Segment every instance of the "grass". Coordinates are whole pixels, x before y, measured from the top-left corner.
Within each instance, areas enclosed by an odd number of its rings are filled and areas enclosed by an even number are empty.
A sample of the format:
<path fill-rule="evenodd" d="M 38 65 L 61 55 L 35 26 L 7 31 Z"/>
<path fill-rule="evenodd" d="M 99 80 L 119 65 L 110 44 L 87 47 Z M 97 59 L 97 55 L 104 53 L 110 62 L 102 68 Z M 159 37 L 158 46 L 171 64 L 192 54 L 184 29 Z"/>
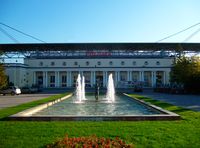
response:
<path fill-rule="evenodd" d="M 10 115 L 11 115 L 24 110 L 38 105 L 44 104 L 44 103 L 52 101 L 65 96 L 68 94 L 66 93 L 57 95 L 54 96 L 50 96 L 50 97 L 35 101 L 27 103 L 26 103 L 12 107 L 10 107 L 3 109 L 0 110 L 0 120 L 3 120 Z"/>
<path fill-rule="evenodd" d="M 69 122 L 40 122 L 28 121 L 24 122 L 18 121 L 0 121 L 0 147 L 42 147 L 59 139 L 62 139 L 66 134 L 70 137 L 74 137 L 95 135 L 98 137 L 114 138 L 117 136 L 128 143 L 133 143 L 137 147 L 164 147 L 169 148 L 173 147 L 200 148 L 200 113 L 185 109 L 162 102 L 153 100 L 149 98 L 141 96 L 135 95 L 130 95 L 133 97 L 144 100 L 168 110 L 172 111 L 182 116 L 182 120 L 176 121 L 150 121 L 128 122 L 129 121 L 119 122 L 91 122 L 87 121 Z M 0 115 L 1 119 L 9 115 L 17 112 L 22 109 L 37 105 L 41 103 L 52 99 L 48 98 L 40 102 L 35 101 L 32 103 L 28 103 L 14 107 L 0 110 Z"/>

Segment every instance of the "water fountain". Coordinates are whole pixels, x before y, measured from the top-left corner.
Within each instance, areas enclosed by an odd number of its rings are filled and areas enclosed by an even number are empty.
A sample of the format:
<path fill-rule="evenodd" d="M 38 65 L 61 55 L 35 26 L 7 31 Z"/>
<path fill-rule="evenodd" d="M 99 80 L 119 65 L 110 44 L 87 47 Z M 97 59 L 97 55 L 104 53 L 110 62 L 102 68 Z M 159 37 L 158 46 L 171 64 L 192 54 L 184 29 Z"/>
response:
<path fill-rule="evenodd" d="M 86 77 L 82 76 L 82 89 L 81 87 L 82 93 L 82 100 L 86 100 L 85 95 L 85 78 Z"/>
<path fill-rule="evenodd" d="M 35 108 L 27 113 L 27 111 L 23 111 L 17 115 L 12 116 L 14 119 L 19 117 L 22 120 L 26 119 L 33 120 L 60 120 L 58 121 L 65 120 L 89 120 L 100 121 L 104 120 L 108 121 L 113 120 L 129 120 L 127 121 L 134 120 L 159 120 L 163 120 L 164 118 L 175 119 L 180 119 L 179 115 L 175 115 L 173 112 L 169 117 L 169 111 L 166 112 L 155 107 L 149 105 L 145 103 L 138 100 L 134 100 L 134 99 L 124 95 L 116 95 L 115 97 L 115 92 L 113 79 L 112 74 L 109 75 L 107 89 L 106 98 L 103 97 L 103 95 L 99 95 L 99 84 L 97 80 L 96 85 L 96 92 L 95 97 L 90 95 L 87 96 L 87 101 L 84 101 L 85 97 L 85 79 L 83 75 L 81 79 L 80 73 L 77 78 L 76 91 L 76 96 L 72 96 L 70 100 L 66 98 L 61 101 L 59 99 L 57 103 L 53 102 L 47 105 L 43 105 L 38 108 Z M 28 118 L 26 117 L 28 113 Z M 95 99 L 96 96 L 96 101 Z"/>
<path fill-rule="evenodd" d="M 107 89 L 106 100 L 107 98 L 108 102 L 114 102 L 115 100 L 115 92 L 113 79 L 112 74 L 109 74 L 108 82 Z"/>
<path fill-rule="evenodd" d="M 83 76 L 81 81 L 81 77 L 79 73 L 78 75 L 76 85 L 76 102 L 80 102 L 79 103 L 83 101 L 81 100 L 85 100 L 85 81 L 84 83 L 85 80 Z"/>

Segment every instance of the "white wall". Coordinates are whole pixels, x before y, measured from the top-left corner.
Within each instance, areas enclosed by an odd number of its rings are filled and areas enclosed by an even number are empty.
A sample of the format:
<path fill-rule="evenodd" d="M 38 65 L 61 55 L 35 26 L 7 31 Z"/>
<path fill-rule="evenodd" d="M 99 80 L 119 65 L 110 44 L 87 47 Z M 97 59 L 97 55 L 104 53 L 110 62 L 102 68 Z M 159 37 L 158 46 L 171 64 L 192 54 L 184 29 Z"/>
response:
<path fill-rule="evenodd" d="M 31 67 L 79 67 L 101 67 L 171 67 L 173 60 L 172 58 L 156 58 L 148 59 L 150 58 L 144 59 L 146 58 L 142 59 L 114 59 L 110 58 L 112 59 L 25 59 L 25 64 L 29 65 Z M 145 61 L 149 62 L 148 63 L 148 65 L 144 65 Z M 160 63 L 160 65 L 155 64 L 158 60 Z M 51 64 L 51 62 L 55 62 L 55 65 L 53 66 Z M 109 63 L 111 60 L 113 64 L 111 66 Z M 123 60 L 125 64 L 123 66 L 121 63 Z M 66 62 L 66 66 L 63 66 L 63 62 Z M 101 65 L 98 65 L 98 61 L 102 62 L 101 63 Z M 40 65 L 40 62 L 43 62 L 43 66 Z M 75 65 L 74 66 L 74 62 L 76 62 L 79 64 Z M 87 60 L 89 63 L 89 65 L 86 64 Z M 134 60 L 136 63 L 136 65 L 133 64 Z"/>

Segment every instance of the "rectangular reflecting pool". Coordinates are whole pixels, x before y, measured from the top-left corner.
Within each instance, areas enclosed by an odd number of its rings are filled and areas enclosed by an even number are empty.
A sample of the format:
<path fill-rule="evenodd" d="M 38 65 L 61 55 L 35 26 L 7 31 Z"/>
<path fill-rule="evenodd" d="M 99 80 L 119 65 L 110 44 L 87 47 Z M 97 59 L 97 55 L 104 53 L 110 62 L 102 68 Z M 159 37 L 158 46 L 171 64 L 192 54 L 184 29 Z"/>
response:
<path fill-rule="evenodd" d="M 126 95 L 119 95 L 115 96 L 115 102 L 108 102 L 103 95 L 99 97 L 98 102 L 93 95 L 87 95 L 86 100 L 80 101 L 82 102 L 77 102 L 75 96 L 69 96 L 63 99 L 62 99 L 32 108 L 11 116 L 10 117 L 11 120 L 40 120 L 44 121 L 59 120 L 66 120 L 71 121 L 77 120 L 108 121 L 125 120 L 129 121 L 136 120 L 136 121 L 141 120 L 175 120 L 180 119 L 180 116 L 176 114 L 162 109 L 156 106 L 148 104 L 144 102 L 130 97 Z"/>

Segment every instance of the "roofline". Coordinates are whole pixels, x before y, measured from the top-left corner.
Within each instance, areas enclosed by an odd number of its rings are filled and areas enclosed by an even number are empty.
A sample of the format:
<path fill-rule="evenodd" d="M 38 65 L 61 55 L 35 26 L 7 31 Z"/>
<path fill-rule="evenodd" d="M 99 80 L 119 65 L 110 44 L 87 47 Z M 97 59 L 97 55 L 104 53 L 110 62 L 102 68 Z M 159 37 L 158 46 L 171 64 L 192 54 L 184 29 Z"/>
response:
<path fill-rule="evenodd" d="M 28 43 L 8 44 L 0 44 L 0 51 L 6 52 L 17 51 L 47 51 L 52 50 L 54 51 L 59 50 L 57 51 L 68 50 L 135 50 L 133 51 L 141 50 L 145 51 L 152 50 L 154 51 L 159 50 L 166 50 L 181 51 L 179 50 L 186 51 L 200 51 L 200 43 L 162 43 L 136 42 L 130 43 L 132 42 L 121 42 L 111 43 L 107 42 L 103 43 L 99 42 L 96 43 L 93 42 L 89 43 Z"/>

